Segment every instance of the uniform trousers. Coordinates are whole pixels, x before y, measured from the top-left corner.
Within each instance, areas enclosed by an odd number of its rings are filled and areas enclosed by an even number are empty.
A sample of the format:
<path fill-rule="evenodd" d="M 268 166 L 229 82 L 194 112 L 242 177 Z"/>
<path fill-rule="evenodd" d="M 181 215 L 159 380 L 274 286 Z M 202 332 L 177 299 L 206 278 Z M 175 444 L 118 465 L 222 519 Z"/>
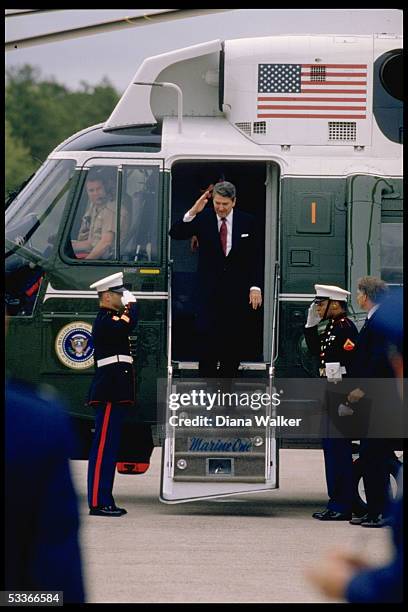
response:
<path fill-rule="evenodd" d="M 128 407 L 118 403 L 110 402 L 100 404 L 96 409 L 95 422 L 95 431 L 89 458 L 88 471 L 88 503 L 90 508 L 98 506 L 115 505 L 112 493 L 116 465 L 120 442 L 122 423 Z"/>

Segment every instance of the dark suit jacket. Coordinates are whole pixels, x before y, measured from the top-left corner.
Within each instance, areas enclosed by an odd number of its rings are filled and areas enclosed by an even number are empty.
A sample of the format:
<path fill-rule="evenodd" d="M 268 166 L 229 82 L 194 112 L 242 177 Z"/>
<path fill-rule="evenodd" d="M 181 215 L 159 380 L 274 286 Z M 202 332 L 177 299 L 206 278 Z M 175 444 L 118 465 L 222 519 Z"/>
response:
<path fill-rule="evenodd" d="M 380 329 L 376 321 L 382 307 L 381 305 L 363 327 L 358 336 L 351 366 L 350 384 L 352 388 L 360 387 L 365 393 L 367 400 L 371 402 L 372 406 L 370 421 L 369 438 L 398 438 L 402 433 L 404 420 L 402 411 L 403 407 L 399 397 L 395 380 L 395 375 L 390 363 L 388 353 L 389 344 L 386 332 Z M 359 402 L 356 407 L 358 411 Z"/>
<path fill-rule="evenodd" d="M 262 269 L 261 252 L 255 220 L 253 216 L 234 208 L 232 234 L 232 245 L 229 254 L 225 258 L 221 245 L 216 214 L 213 208 L 208 208 L 201 212 L 190 222 L 185 222 L 181 219 L 172 225 L 169 233 L 172 238 L 178 240 L 190 239 L 194 234 L 198 237 L 199 243 L 197 312 L 199 325 L 203 331 L 210 329 L 222 309 L 222 314 L 228 325 L 236 325 L 248 311 L 249 291 L 251 286 L 262 288 Z"/>
<path fill-rule="evenodd" d="M 393 378 L 394 374 L 387 355 L 387 340 L 384 333 L 380 332 L 376 324 L 376 317 L 382 306 L 374 313 L 360 331 L 357 340 L 356 348 L 353 352 L 353 360 L 351 370 L 351 376 L 355 378 Z"/>
<path fill-rule="evenodd" d="M 64 602 L 84 602 L 84 594 L 78 536 L 79 523 L 76 497 L 71 479 L 68 460 L 73 442 L 70 434 L 69 421 L 64 409 L 55 397 L 47 397 L 35 389 L 20 382 L 9 382 L 6 387 L 5 422 L 5 525 L 6 529 L 5 554 L 6 565 L 5 586 L 7 590 L 64 591 Z"/>

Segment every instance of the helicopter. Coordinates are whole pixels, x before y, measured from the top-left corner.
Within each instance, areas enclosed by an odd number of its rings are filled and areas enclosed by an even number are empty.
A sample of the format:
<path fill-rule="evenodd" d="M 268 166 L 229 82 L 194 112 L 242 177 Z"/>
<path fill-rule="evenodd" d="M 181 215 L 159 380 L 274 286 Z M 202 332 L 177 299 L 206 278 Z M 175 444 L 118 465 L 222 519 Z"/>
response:
<path fill-rule="evenodd" d="M 402 237 L 403 191 L 401 161 L 402 137 L 402 39 L 393 33 L 356 36 L 302 35 L 215 40 L 146 58 L 106 122 L 84 129 L 57 146 L 36 174 L 6 208 L 6 288 L 12 343 L 7 352 L 7 367 L 18 376 L 54 386 L 69 400 L 69 412 L 81 439 L 76 458 L 87 458 L 92 433 L 93 411 L 83 403 L 93 372 L 92 322 L 97 312 L 97 293 L 88 288 L 94 281 L 119 271 L 124 273 L 124 285 L 137 297 L 140 323 L 130 340 L 137 386 L 137 406 L 127 419 L 119 461 L 137 474 L 136 464 L 148 464 L 151 451 L 150 433 L 163 450 L 160 500 L 169 503 L 278 488 L 279 484 L 279 448 L 285 445 L 268 425 L 252 429 L 237 443 L 237 431 L 218 431 L 211 451 L 201 432 L 167 430 L 162 417 L 170 393 L 191 385 L 198 367 L 194 301 L 199 243 L 172 242 L 167 235 L 170 227 L 207 188 L 222 178 L 236 184 L 240 207 L 255 216 L 260 226 L 264 267 L 264 306 L 251 327 L 246 359 L 240 364 L 242 389 L 254 378 L 263 380 L 264 390 L 273 393 L 275 378 L 313 377 L 314 364 L 308 353 L 303 335 L 307 309 L 314 296 L 313 284 L 319 281 L 353 290 L 359 276 L 379 275 L 392 287 L 402 285 Z M 90 209 L 89 182 L 99 181 L 114 213 L 114 241 L 96 255 L 77 246 Z M 352 301 L 355 320 L 360 323 L 363 314 Z M 395 477 L 400 462 L 390 468 Z M 301 441 L 313 448 L 315 440 Z"/>

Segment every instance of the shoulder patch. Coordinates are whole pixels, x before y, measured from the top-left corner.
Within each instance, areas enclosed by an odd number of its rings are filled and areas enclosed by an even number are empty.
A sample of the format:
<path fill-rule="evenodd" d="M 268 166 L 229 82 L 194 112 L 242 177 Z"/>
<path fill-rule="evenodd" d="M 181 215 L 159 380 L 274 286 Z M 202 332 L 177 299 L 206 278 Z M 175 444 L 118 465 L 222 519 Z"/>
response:
<path fill-rule="evenodd" d="M 347 351 L 350 351 L 354 349 L 355 348 L 355 344 L 351 339 L 347 338 L 347 339 L 343 345 L 343 349 Z"/>
<path fill-rule="evenodd" d="M 123 315 L 119 318 L 125 321 L 127 323 L 131 322 L 130 321 L 130 318 L 124 314 L 121 314 Z"/>

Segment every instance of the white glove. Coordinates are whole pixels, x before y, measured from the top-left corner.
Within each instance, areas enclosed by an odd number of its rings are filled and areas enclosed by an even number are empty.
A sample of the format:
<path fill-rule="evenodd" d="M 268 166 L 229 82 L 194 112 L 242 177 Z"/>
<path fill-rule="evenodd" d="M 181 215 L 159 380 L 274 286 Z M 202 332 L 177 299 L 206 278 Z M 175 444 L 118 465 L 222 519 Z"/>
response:
<path fill-rule="evenodd" d="M 307 328 L 316 326 L 322 319 L 321 318 L 317 313 L 316 311 L 315 304 L 313 303 L 309 306 L 307 320 L 305 327 Z"/>
<path fill-rule="evenodd" d="M 353 415 L 355 410 L 348 405 L 341 403 L 338 407 L 338 414 L 340 417 L 349 416 Z"/>
<path fill-rule="evenodd" d="M 136 302 L 136 298 L 135 297 L 130 291 L 126 290 L 125 290 L 122 295 L 121 300 L 122 304 L 125 306 L 132 302 L 134 303 Z"/>

